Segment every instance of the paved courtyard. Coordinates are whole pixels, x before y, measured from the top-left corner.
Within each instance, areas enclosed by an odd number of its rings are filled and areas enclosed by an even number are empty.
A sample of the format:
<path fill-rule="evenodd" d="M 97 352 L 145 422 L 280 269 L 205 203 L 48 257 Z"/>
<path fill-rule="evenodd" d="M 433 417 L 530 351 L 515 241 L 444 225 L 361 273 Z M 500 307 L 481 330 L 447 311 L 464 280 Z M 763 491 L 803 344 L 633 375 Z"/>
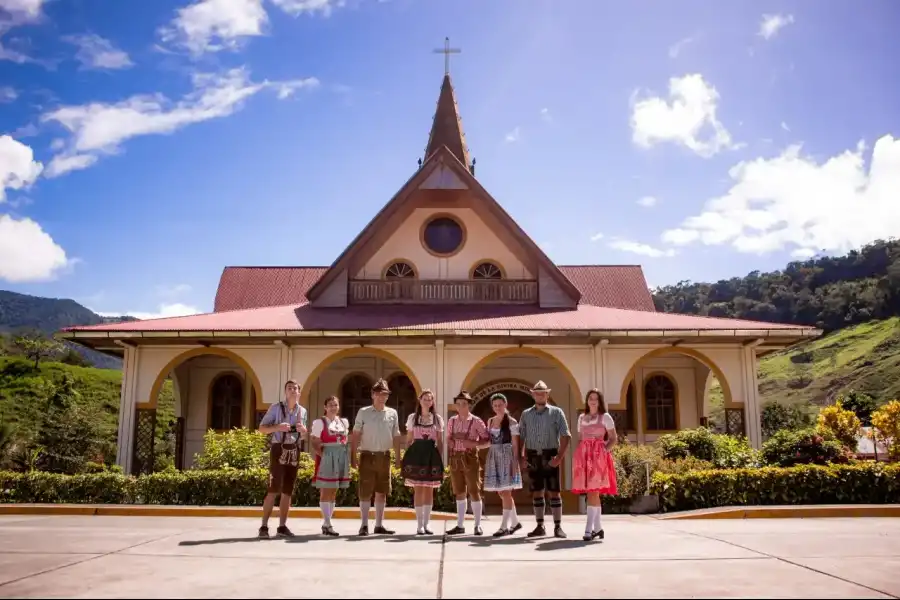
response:
<path fill-rule="evenodd" d="M 234 518 L 146 517 L 0 516 L 0 597 L 144 597 L 463 598 L 529 597 L 548 598 L 663 597 L 770 597 L 855 598 L 900 597 L 900 518 L 763 519 L 675 521 L 647 517 L 605 516 L 605 542 L 581 542 L 582 518 L 568 517 L 565 522 L 569 540 L 526 540 L 522 534 L 534 524 L 528 519 L 519 535 L 495 541 L 489 535 L 499 524 L 496 516 L 485 523 L 486 537 L 443 538 L 444 522 L 433 523 L 434 537 L 415 537 L 413 521 L 388 522 L 397 536 L 322 538 L 317 520 L 292 520 L 296 540 L 254 540 L 257 520 Z M 338 520 L 334 524 L 340 533 L 354 534 L 359 521 Z"/>

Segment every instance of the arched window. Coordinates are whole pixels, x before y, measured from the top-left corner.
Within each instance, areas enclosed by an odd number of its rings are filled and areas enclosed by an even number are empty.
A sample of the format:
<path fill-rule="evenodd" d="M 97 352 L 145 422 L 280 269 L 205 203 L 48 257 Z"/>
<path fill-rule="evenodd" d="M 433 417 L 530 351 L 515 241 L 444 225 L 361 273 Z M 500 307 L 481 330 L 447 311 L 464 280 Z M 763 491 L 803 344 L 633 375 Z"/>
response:
<path fill-rule="evenodd" d="M 658 374 L 646 379 L 644 391 L 645 409 L 647 419 L 645 427 L 647 432 L 660 431 L 672 431 L 677 429 L 677 394 L 674 382 L 666 375 Z"/>
<path fill-rule="evenodd" d="M 388 381 L 391 393 L 388 404 L 397 410 L 400 421 L 401 430 L 405 432 L 405 426 L 409 415 L 415 412 L 418 402 L 415 388 L 408 376 L 403 373 L 398 373 L 391 376 Z"/>
<path fill-rule="evenodd" d="M 385 278 L 390 279 L 408 279 L 417 277 L 415 271 L 409 263 L 399 261 L 391 264 L 385 271 Z"/>
<path fill-rule="evenodd" d="M 473 279 L 484 280 L 495 280 L 502 279 L 502 272 L 498 265 L 492 262 L 487 261 L 479 264 L 473 269 L 472 276 Z"/>
<path fill-rule="evenodd" d="M 357 412 L 362 408 L 371 404 L 371 389 L 374 382 L 367 375 L 361 374 L 352 374 L 344 379 L 340 389 L 341 415 L 348 419 L 351 429 L 355 422 Z"/>
<path fill-rule="evenodd" d="M 231 373 L 227 373 L 217 377 L 212 384 L 210 394 L 210 402 L 211 406 L 209 427 L 219 431 L 223 431 L 242 427 L 243 415 L 243 383 L 237 375 Z"/>

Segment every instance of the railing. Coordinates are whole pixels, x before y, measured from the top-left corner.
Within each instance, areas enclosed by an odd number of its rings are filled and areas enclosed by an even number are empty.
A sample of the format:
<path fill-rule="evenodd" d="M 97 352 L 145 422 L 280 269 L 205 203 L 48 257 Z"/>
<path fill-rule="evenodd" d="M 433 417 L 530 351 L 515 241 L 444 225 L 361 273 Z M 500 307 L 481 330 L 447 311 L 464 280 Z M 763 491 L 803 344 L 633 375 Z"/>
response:
<path fill-rule="evenodd" d="M 349 282 L 349 304 L 389 304 L 393 303 L 414 304 L 535 304 L 538 298 L 536 281 L 528 280 L 439 280 L 394 279 L 390 280 L 354 280 Z"/>

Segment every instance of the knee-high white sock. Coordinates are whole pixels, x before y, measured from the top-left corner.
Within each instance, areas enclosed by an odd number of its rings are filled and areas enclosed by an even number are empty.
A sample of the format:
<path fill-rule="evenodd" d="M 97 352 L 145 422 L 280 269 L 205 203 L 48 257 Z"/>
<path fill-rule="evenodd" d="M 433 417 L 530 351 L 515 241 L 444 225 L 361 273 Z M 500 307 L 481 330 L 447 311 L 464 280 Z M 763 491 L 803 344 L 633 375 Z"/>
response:
<path fill-rule="evenodd" d="M 325 526 L 330 526 L 330 515 L 329 513 L 330 503 L 326 502 L 320 502 L 320 509 L 322 513 L 323 517 L 323 521 Z"/>
<path fill-rule="evenodd" d="M 480 527 L 481 523 L 483 508 L 483 504 L 481 500 L 477 501 L 472 501 L 472 508 L 474 516 L 475 523 L 475 527 Z"/>
<path fill-rule="evenodd" d="M 509 525 L 510 509 L 503 509 L 502 514 L 501 529 L 506 529 Z"/>
<path fill-rule="evenodd" d="M 360 502 L 359 506 L 360 506 L 361 521 L 363 526 L 368 526 L 369 520 L 369 516 L 370 502 Z"/>
<path fill-rule="evenodd" d="M 589 505 L 586 509 L 586 526 L 585 533 L 589 534 L 593 531 L 595 515 L 595 507 Z"/>
<path fill-rule="evenodd" d="M 385 504 L 376 502 L 375 507 L 376 519 L 375 526 L 378 527 L 382 526 L 383 519 L 385 508 Z"/>
<path fill-rule="evenodd" d="M 417 519 L 417 531 L 423 527 L 423 506 L 417 505 L 415 507 L 415 511 Z"/>
<path fill-rule="evenodd" d="M 514 503 L 510 511 L 510 526 L 513 527 L 519 524 L 517 513 L 516 505 Z"/>
<path fill-rule="evenodd" d="M 336 503 L 332 501 L 333 502 L 329 502 L 329 522 L 333 516 L 335 511 Z"/>
<path fill-rule="evenodd" d="M 601 519 L 602 509 L 602 505 L 597 505 L 599 506 L 594 507 L 594 514 L 593 531 L 598 531 L 602 529 Z"/>
<path fill-rule="evenodd" d="M 463 527 L 464 523 L 467 506 L 466 500 L 456 500 L 457 514 L 457 520 L 458 518 L 457 527 Z"/>
<path fill-rule="evenodd" d="M 429 524 L 430 520 L 430 516 L 432 509 L 432 505 L 422 505 L 423 515 L 423 527 L 427 528 Z"/>

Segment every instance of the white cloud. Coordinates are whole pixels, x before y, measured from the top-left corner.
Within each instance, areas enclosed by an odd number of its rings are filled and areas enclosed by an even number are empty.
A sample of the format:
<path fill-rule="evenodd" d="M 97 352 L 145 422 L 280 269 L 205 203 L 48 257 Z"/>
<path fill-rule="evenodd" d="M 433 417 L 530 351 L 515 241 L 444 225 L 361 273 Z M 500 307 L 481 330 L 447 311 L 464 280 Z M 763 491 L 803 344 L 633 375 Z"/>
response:
<path fill-rule="evenodd" d="M 9 86 L 0 87 L 0 103 L 7 103 L 15 101 L 18 97 L 18 92 L 13 88 Z"/>
<path fill-rule="evenodd" d="M 793 23 L 794 19 L 793 15 L 771 14 L 764 14 L 760 23 L 758 35 L 768 40 L 775 36 L 781 29 L 788 25 Z"/>
<path fill-rule="evenodd" d="M 640 100 L 633 99 L 631 122 L 633 141 L 640 146 L 649 147 L 655 144 L 667 142 L 682 144 L 700 156 L 709 157 L 722 150 L 734 147 L 731 136 L 716 116 L 719 95 L 716 89 L 705 81 L 701 74 L 691 74 L 681 77 L 671 78 L 669 82 L 669 99 L 651 97 Z"/>
<path fill-rule="evenodd" d="M 698 242 L 707 245 L 730 245 L 740 252 L 759 254 L 789 248 L 795 257 L 807 257 L 819 252 L 844 253 L 874 240 L 896 237 L 900 230 L 900 140 L 886 134 L 875 142 L 867 172 L 864 144 L 820 162 L 813 157 L 802 155 L 800 145 L 791 146 L 772 159 L 761 158 L 740 162 L 729 170 L 732 187 L 723 195 L 707 201 L 701 213 L 685 219 L 679 227 L 665 231 L 661 238 L 666 244 L 685 245 Z"/>
<path fill-rule="evenodd" d="M 35 222 L 28 218 L 16 219 L 9 215 L 0 214 L 0 279 L 13 283 L 44 281 L 52 279 L 63 269 L 74 262 L 67 258 L 65 251 Z"/>
<path fill-rule="evenodd" d="M 133 63 L 126 52 L 114 47 L 110 41 L 95 34 L 85 34 L 76 36 L 66 36 L 64 40 L 77 46 L 76 59 L 81 63 L 83 68 L 90 69 L 125 69 L 131 67 Z"/>
<path fill-rule="evenodd" d="M 11 20 L 35 20 L 39 18 L 41 14 L 42 7 L 46 0 L 0 0 L 0 10 L 8 14 Z"/>
<path fill-rule="evenodd" d="M 102 311 L 93 311 L 101 316 L 106 317 L 130 316 L 141 320 L 176 317 L 194 315 L 204 312 L 195 307 L 180 303 L 163 304 L 158 305 L 156 312 L 134 311 L 118 311 L 114 312 Z"/>
<path fill-rule="evenodd" d="M 649 208 L 655 206 L 658 202 L 656 198 L 652 196 L 644 196 L 636 201 L 637 204 L 643 207 Z"/>
<path fill-rule="evenodd" d="M 780 126 L 784 131 L 789 132 L 791 131 L 787 124 L 783 121 L 782 121 Z"/>
<path fill-rule="evenodd" d="M 275 82 L 271 84 L 276 90 L 277 99 L 286 99 L 293 95 L 296 91 L 307 88 L 314 88 L 318 87 L 320 82 L 315 78 L 306 78 L 297 80 L 282 82 Z"/>
<path fill-rule="evenodd" d="M 162 297 L 174 297 L 183 295 L 191 291 L 192 287 L 188 284 L 174 284 L 176 285 L 157 286 L 156 289 L 157 294 Z"/>
<path fill-rule="evenodd" d="M 520 128 L 517 125 L 512 131 L 508 132 L 505 136 L 505 141 L 508 143 L 514 143 L 520 140 L 521 138 Z"/>
<path fill-rule="evenodd" d="M 608 246 L 619 251 L 637 254 L 653 258 L 666 257 L 670 257 L 675 255 L 674 249 L 659 249 L 646 244 L 618 238 L 609 241 Z"/>
<path fill-rule="evenodd" d="M 543 121 L 547 122 L 551 122 L 552 120 L 552 116 L 548 108 L 542 108 L 540 111 L 540 116 Z"/>
<path fill-rule="evenodd" d="M 194 90 L 178 102 L 172 102 L 161 95 L 138 95 L 114 104 L 93 103 L 84 105 L 63 107 L 42 115 L 42 122 L 56 121 L 70 132 L 71 136 L 64 150 L 53 158 L 47 168 L 47 177 L 53 177 L 92 165 L 102 156 L 119 152 L 121 144 L 131 138 L 144 135 L 169 134 L 190 124 L 228 116 L 238 110 L 244 100 L 266 88 L 272 87 L 277 89 L 315 87 L 319 82 L 314 78 L 285 82 L 251 82 L 245 69 L 237 68 L 220 75 L 198 74 L 193 77 Z"/>
<path fill-rule="evenodd" d="M 163 42 L 172 43 L 186 49 L 193 55 L 239 48 L 246 39 L 265 35 L 269 17 L 262 0 L 198 0 L 192 4 L 179 9 L 170 24 L 160 29 L 159 34 Z M 333 9 L 344 6 L 345 0 L 270 0 L 273 5 L 290 15 L 297 16 L 304 13 L 319 13 L 326 17 L 330 15 Z"/>
<path fill-rule="evenodd" d="M 42 8 L 47 0 L 0 0 L 0 61 L 9 61 L 21 64 L 32 62 L 39 62 L 19 51 L 4 47 L 2 43 L 2 36 L 15 27 L 37 22 L 42 18 Z"/>
<path fill-rule="evenodd" d="M 9 189 L 16 190 L 27 189 L 37 178 L 42 173 L 43 165 L 39 162 L 34 160 L 33 150 L 28 146 L 19 142 L 8 135 L 1 135 L 0 140 L 0 204 L 6 200 L 5 190 Z"/>
<path fill-rule="evenodd" d="M 590 237 L 592 238 L 589 239 L 593 242 L 594 242 L 598 241 L 604 238 L 604 234 L 600 232 L 599 232 Z"/>

